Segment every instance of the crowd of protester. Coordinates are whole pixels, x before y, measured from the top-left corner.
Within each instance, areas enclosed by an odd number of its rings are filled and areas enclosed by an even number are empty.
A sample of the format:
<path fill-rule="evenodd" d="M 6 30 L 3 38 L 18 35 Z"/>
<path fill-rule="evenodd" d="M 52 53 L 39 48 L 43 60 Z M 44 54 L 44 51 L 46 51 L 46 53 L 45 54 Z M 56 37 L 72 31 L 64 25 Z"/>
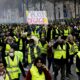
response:
<path fill-rule="evenodd" d="M 53 80 L 57 80 L 56 76 L 57 77 L 58 74 L 58 70 L 60 70 L 61 69 L 61 74 L 62 76 L 61 76 L 61 80 L 66 80 L 64 79 L 66 76 L 69 77 L 69 74 L 73 74 L 71 73 L 71 66 L 73 63 L 76 63 L 76 69 L 78 70 L 76 71 L 78 75 L 79 80 L 80 80 L 80 63 L 79 63 L 80 58 L 79 58 L 80 56 L 79 56 L 80 54 L 79 54 L 79 50 L 80 50 L 80 22 L 79 21 L 75 23 L 69 23 L 70 24 L 28 25 L 28 24 L 2 24 L 0 25 L 0 58 L 2 62 L 1 63 L 3 63 L 4 67 L 7 69 L 7 72 L 9 72 L 10 69 L 12 70 L 11 66 L 12 67 L 12 65 L 14 66 L 15 65 L 19 68 L 19 76 L 22 71 L 23 76 L 26 77 L 26 75 L 25 73 L 23 67 L 26 67 L 29 66 L 29 68 L 32 68 L 32 66 L 34 67 L 32 64 L 33 64 L 36 58 L 40 57 L 40 59 L 42 59 L 43 60 L 43 64 L 45 64 L 46 65 L 46 62 L 48 62 L 48 68 L 50 70 L 51 67 L 51 64 L 53 66 L 54 78 Z M 14 63 L 14 65 L 12 64 L 12 62 L 11 63 L 12 65 L 10 66 L 10 64 L 9 64 L 10 62 L 9 62 L 9 59 L 8 59 L 10 55 L 11 57 L 15 55 L 18 57 L 19 60 L 18 60 L 18 63 Z M 14 80 L 18 80 L 20 78 L 12 76 L 13 75 L 13 73 L 10 74 L 9 76 L 11 76 L 12 79 Z M 64 47 L 63 48 L 61 47 L 62 46 L 66 45 L 65 49 Z M 28 75 L 27 78 L 31 76 L 30 74 Z M 61 50 L 63 54 L 60 53 Z M 28 79 L 28 80 L 33 80 L 33 79 Z M 42 70 L 41 68 L 39 68 L 39 71 L 40 69 Z M 49 80 L 49 79 L 45 79 L 45 80 Z M 66 71 L 66 74 L 65 74 L 65 71 Z M 13 61 L 14 59 L 12 58 Z M 59 54 L 57 54 L 58 52 Z M 17 65 L 19 65 L 18 67 Z M 67 66 L 66 68 L 65 66 Z M 29 71 L 29 73 L 31 72 Z M 15 60 L 17 59 L 17 58 Z"/>

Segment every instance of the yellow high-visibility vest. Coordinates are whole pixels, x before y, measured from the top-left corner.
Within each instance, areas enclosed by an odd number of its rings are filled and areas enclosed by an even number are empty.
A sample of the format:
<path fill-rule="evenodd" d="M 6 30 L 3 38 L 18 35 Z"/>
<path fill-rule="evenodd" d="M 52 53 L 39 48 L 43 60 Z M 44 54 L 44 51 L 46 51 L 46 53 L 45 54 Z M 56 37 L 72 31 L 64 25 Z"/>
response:
<path fill-rule="evenodd" d="M 64 30 L 64 36 L 68 36 L 69 32 L 69 30 Z"/>
<path fill-rule="evenodd" d="M 32 65 L 31 70 L 30 68 L 31 75 L 31 77 L 32 75 L 31 80 L 46 80 L 45 77 L 45 75 L 43 71 L 42 74 L 39 74 L 38 70 L 36 66 Z"/>
<path fill-rule="evenodd" d="M 28 48 L 28 63 L 32 63 L 31 52 L 31 50 L 29 46 Z M 35 46 L 34 48 L 34 52 L 33 52 L 36 59 L 38 57 L 37 50 Z"/>
<path fill-rule="evenodd" d="M 39 39 L 39 33 L 36 32 L 36 29 L 33 33 L 33 30 L 31 34 L 34 36 L 38 37 Z"/>
<path fill-rule="evenodd" d="M 63 46 L 63 50 L 60 46 L 59 44 L 57 48 L 58 49 L 54 49 L 54 59 L 61 59 L 63 57 L 65 60 L 66 58 L 66 44 L 64 44 Z"/>
<path fill-rule="evenodd" d="M 10 56 L 9 56 L 5 57 L 5 59 L 7 64 L 7 68 L 6 68 L 12 80 L 13 79 L 20 77 L 18 76 L 19 72 L 19 60 L 17 56 L 14 56 L 14 60 L 11 59 Z"/>
<path fill-rule="evenodd" d="M 69 51 L 69 55 L 72 55 L 76 52 L 78 52 L 78 47 L 76 43 L 72 43 L 74 44 L 72 45 L 69 43 L 68 43 L 70 48 Z"/>
<path fill-rule="evenodd" d="M 18 56 L 20 62 L 24 61 L 23 60 L 23 52 L 19 51 L 15 51 L 14 53 L 17 57 Z"/>
<path fill-rule="evenodd" d="M 46 55 L 47 51 L 47 46 L 48 46 L 47 42 L 45 42 L 47 43 L 42 46 L 41 42 L 38 43 L 40 44 L 38 44 L 40 48 L 41 53 L 45 53 Z"/>

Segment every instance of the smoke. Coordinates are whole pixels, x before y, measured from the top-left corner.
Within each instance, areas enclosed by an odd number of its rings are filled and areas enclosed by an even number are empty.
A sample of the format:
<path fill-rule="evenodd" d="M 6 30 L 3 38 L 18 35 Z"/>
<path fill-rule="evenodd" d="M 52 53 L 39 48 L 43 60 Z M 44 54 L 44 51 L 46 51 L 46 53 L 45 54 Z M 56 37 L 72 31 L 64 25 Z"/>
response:
<path fill-rule="evenodd" d="M 23 18 L 22 20 L 23 16 L 23 10 L 22 3 L 23 5 L 22 0 L 0 0 L 0 23 L 18 23 L 23 22 Z M 16 19 L 16 20 L 15 21 L 15 19 Z"/>

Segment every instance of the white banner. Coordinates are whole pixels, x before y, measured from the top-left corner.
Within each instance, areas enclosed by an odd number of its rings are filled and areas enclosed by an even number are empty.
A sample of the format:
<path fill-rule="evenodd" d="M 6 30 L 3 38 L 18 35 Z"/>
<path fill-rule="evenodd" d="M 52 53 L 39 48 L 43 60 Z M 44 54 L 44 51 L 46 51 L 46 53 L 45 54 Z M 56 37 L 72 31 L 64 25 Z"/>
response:
<path fill-rule="evenodd" d="M 48 24 L 48 20 L 47 16 L 46 11 L 26 11 L 27 21 L 28 24 Z"/>

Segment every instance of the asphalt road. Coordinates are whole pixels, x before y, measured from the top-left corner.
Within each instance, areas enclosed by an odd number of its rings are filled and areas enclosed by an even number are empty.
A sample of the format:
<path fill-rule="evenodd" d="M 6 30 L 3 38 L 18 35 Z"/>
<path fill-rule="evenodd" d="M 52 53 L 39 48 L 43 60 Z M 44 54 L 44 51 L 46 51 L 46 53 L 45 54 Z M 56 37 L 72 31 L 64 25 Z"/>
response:
<path fill-rule="evenodd" d="M 76 68 L 76 65 L 74 63 L 71 67 L 71 71 L 72 75 L 69 75 L 69 78 L 66 77 L 65 80 L 78 80 L 78 78 L 76 74 L 76 70 L 75 72 Z M 58 73 L 57 80 L 60 80 L 61 76 L 60 71 Z M 52 80 L 53 80 L 54 75 L 52 74 L 52 70 L 51 68 L 50 72 L 52 76 Z"/>

